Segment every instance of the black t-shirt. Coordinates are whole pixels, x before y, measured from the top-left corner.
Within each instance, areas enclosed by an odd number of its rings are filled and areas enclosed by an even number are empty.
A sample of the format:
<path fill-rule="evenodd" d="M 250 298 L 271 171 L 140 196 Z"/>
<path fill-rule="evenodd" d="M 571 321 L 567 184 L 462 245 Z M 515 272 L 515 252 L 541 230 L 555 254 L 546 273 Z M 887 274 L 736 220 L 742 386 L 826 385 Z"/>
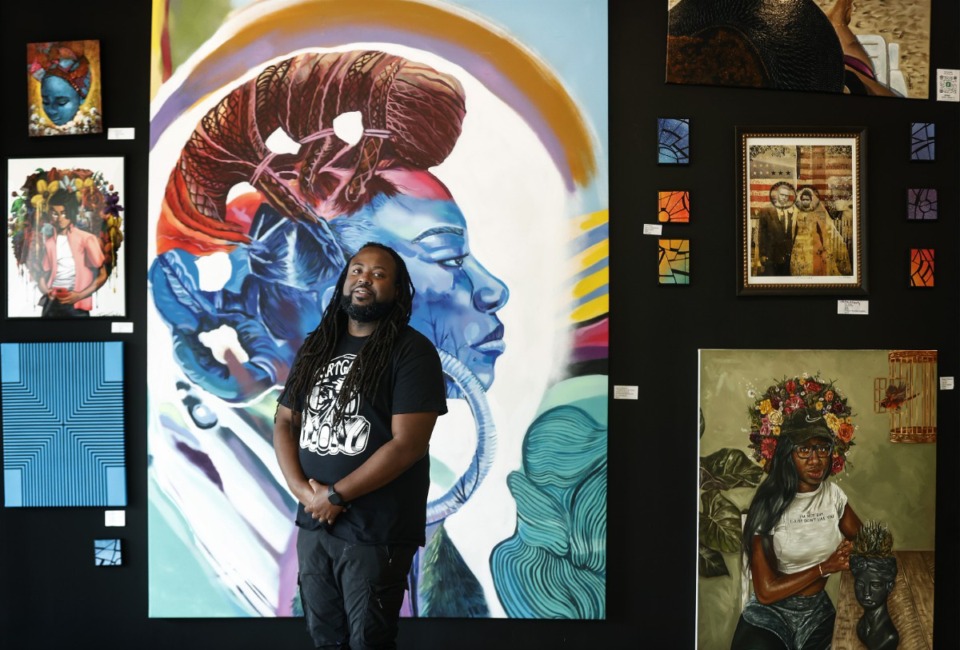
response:
<path fill-rule="evenodd" d="M 391 360 L 381 377 L 374 400 L 363 394 L 347 405 L 342 423 L 334 435 L 331 425 L 335 401 L 353 361 L 367 339 L 344 333 L 325 372 L 306 400 L 282 392 L 279 399 L 281 404 L 301 413 L 302 421 L 299 442 L 299 460 L 306 476 L 327 485 L 335 483 L 361 465 L 381 446 L 392 439 L 391 418 L 394 414 L 429 412 L 446 413 L 445 388 L 439 357 L 433 344 L 424 336 L 409 326 L 399 334 Z M 426 502 L 429 485 L 429 453 L 387 485 L 353 500 L 330 529 L 331 534 L 346 541 L 361 543 L 407 543 L 424 544 Z M 313 529 L 326 525 L 311 518 L 299 503 L 296 522 L 299 527 Z"/>

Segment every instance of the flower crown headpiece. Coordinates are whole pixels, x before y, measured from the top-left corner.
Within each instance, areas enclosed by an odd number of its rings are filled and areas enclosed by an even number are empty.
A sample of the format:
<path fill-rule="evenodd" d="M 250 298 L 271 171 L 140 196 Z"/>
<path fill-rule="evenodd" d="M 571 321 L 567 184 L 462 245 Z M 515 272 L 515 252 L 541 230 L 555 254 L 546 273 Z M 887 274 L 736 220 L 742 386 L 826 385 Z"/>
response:
<path fill-rule="evenodd" d="M 784 379 L 769 387 L 760 396 L 751 390 L 751 395 L 755 400 L 749 411 L 750 423 L 749 444 L 753 459 L 768 472 L 785 421 L 798 410 L 819 414 L 831 434 L 834 446 L 831 462 L 831 474 L 837 474 L 845 468 L 847 453 L 852 446 L 856 428 L 851 410 L 846 399 L 834 385 L 832 381 L 822 381 L 818 375 L 804 374 Z"/>

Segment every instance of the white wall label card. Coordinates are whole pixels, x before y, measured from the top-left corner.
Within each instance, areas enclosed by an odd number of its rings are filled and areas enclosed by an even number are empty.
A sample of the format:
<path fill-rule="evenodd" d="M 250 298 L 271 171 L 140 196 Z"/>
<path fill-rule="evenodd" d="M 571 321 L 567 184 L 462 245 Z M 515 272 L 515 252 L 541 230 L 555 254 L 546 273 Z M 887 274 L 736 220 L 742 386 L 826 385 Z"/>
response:
<path fill-rule="evenodd" d="M 133 333 L 134 329 L 134 326 L 132 322 L 113 322 L 111 325 L 111 332 L 116 334 L 117 333 Z"/>
<path fill-rule="evenodd" d="M 613 395 L 614 399 L 626 399 L 637 400 L 639 396 L 638 386 L 633 386 L 615 385 L 614 388 Z"/>
<path fill-rule="evenodd" d="M 131 140 L 135 139 L 135 127 L 115 127 L 110 129 L 109 127 L 107 136 L 109 140 Z"/>
<path fill-rule="evenodd" d="M 952 69 L 937 69 L 937 101 L 941 101 L 956 102 L 960 101 L 960 70 Z"/>
<path fill-rule="evenodd" d="M 939 380 L 941 390 L 954 390 L 954 377 L 940 377 Z"/>
<path fill-rule="evenodd" d="M 837 313 L 847 315 L 867 315 L 869 312 L 869 301 L 865 300 L 838 300 L 838 308 Z"/>
<path fill-rule="evenodd" d="M 104 525 L 108 527 L 125 527 L 125 510 L 107 510 L 105 513 L 105 520 Z"/>
<path fill-rule="evenodd" d="M 662 236 L 662 224 L 644 224 L 643 229 L 643 234 L 645 235 Z"/>

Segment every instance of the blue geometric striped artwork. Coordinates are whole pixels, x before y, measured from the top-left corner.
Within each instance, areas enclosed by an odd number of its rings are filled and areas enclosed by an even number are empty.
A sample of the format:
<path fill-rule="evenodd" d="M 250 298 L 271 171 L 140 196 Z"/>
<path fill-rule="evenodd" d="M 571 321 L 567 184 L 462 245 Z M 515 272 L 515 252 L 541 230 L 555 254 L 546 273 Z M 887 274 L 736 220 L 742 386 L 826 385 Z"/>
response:
<path fill-rule="evenodd" d="M 0 397 L 2 401 L 4 492 L 4 506 L 9 507 L 95 506 L 123 506 L 127 505 L 124 432 L 123 355 L 122 342 L 86 342 L 82 343 L 0 343 Z"/>

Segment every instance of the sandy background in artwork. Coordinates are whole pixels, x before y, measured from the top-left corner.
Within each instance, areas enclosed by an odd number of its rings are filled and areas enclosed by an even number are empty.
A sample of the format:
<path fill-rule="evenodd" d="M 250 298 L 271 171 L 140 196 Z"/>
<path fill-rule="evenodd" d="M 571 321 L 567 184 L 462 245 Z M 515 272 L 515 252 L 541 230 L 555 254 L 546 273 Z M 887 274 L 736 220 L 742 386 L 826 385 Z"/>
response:
<path fill-rule="evenodd" d="M 928 98 L 929 79 L 931 0 L 858 0 L 853 3 L 853 14 L 850 27 L 855 34 L 879 34 L 889 43 L 894 42 L 900 44 L 900 68 L 905 77 L 909 96 L 916 98 Z M 834 6 L 836 0 L 814 0 L 825 12 Z M 681 0 L 668 0 L 668 9 L 678 4 Z"/>

